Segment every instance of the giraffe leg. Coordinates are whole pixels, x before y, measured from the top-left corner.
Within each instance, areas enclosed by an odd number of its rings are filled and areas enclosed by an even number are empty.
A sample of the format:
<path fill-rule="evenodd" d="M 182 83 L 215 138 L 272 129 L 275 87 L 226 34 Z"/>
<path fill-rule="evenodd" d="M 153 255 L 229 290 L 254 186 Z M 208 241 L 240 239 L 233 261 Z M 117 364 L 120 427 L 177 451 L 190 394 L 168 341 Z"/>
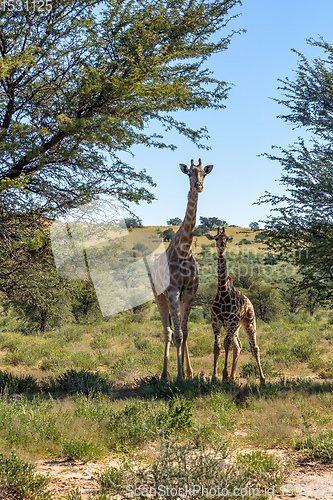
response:
<path fill-rule="evenodd" d="M 168 376 L 168 371 L 167 373 L 169 355 L 172 333 L 169 317 L 169 308 L 166 296 L 162 294 L 155 297 L 156 301 L 159 311 L 163 327 L 164 332 L 165 344 L 164 359 L 163 370 L 161 375 L 161 379 L 167 380 Z"/>
<path fill-rule="evenodd" d="M 217 377 L 217 368 L 218 360 L 221 350 L 221 330 L 222 324 L 219 320 L 215 319 L 212 318 L 212 326 L 214 333 L 215 338 L 214 345 L 214 360 L 213 375 L 213 379 Z"/>
<path fill-rule="evenodd" d="M 249 342 L 251 351 L 257 363 L 261 385 L 265 383 L 265 378 L 262 369 L 260 361 L 260 357 L 259 348 L 256 341 L 256 324 L 254 315 L 252 315 L 248 318 L 245 318 L 242 323 L 246 333 L 248 337 Z"/>
<path fill-rule="evenodd" d="M 182 362 L 182 353 L 183 339 L 183 335 L 180 323 L 179 307 L 180 299 L 180 295 L 178 291 L 174 293 L 167 292 L 169 307 L 170 312 L 173 323 L 174 331 L 174 341 L 176 346 L 177 354 L 177 367 L 178 371 L 177 378 L 179 380 L 184 380 L 184 376 Z"/>
<path fill-rule="evenodd" d="M 185 358 L 186 372 L 187 378 L 193 378 L 193 371 L 191 366 L 189 354 L 187 341 L 188 335 L 188 320 L 189 316 L 195 296 L 196 295 L 190 295 L 186 294 L 180 302 L 180 309 L 181 327 L 183 335 L 182 358 L 182 366 L 184 371 L 184 360 Z"/>
<path fill-rule="evenodd" d="M 235 334 L 233 340 L 233 360 L 231 374 L 231 379 L 235 381 L 235 375 L 238 358 L 241 351 L 242 345 L 238 336 L 239 328 L 241 327 L 238 327 L 238 329 Z"/>
<path fill-rule="evenodd" d="M 229 322 L 228 328 L 228 332 L 224 340 L 225 357 L 225 361 L 224 366 L 222 379 L 223 381 L 227 380 L 228 376 L 228 354 L 230 346 L 233 341 L 235 335 L 239 328 L 239 326 L 238 321 L 231 321 L 233 322 Z"/>

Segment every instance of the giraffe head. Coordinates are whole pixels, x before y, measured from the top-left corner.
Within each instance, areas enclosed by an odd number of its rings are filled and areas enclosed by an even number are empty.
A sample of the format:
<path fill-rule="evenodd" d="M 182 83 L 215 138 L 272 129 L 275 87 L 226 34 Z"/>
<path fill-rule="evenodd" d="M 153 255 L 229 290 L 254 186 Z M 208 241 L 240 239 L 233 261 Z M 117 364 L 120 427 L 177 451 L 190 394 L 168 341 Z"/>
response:
<path fill-rule="evenodd" d="M 221 231 L 220 227 L 218 227 L 217 233 L 214 237 L 209 234 L 205 234 L 206 237 L 210 240 L 215 240 L 216 242 L 217 248 L 223 250 L 221 251 L 225 251 L 228 242 L 232 242 L 233 238 L 226 235 L 224 226 L 222 232 Z"/>
<path fill-rule="evenodd" d="M 210 173 L 213 168 L 213 165 L 208 165 L 203 167 L 201 158 L 198 165 L 194 165 L 194 161 L 192 158 L 190 168 L 184 164 L 180 164 L 180 168 L 183 173 L 188 175 L 190 179 L 190 184 L 191 190 L 195 190 L 200 193 L 203 189 L 203 181 L 205 176 Z"/>

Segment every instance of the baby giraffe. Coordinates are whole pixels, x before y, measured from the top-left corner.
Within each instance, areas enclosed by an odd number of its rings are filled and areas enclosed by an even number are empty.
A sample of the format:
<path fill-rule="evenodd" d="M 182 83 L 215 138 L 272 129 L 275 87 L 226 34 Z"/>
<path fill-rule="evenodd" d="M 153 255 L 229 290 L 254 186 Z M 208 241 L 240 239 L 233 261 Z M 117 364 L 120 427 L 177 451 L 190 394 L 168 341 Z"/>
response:
<path fill-rule="evenodd" d="M 262 384 L 265 383 L 265 379 L 260 362 L 259 348 L 256 342 L 256 325 L 254 309 L 252 304 L 249 299 L 235 288 L 227 271 L 226 256 L 226 244 L 234 238 L 226 236 L 224 226 L 222 233 L 219 227 L 216 235 L 204 234 L 208 239 L 216 241 L 218 258 L 218 290 L 211 309 L 211 322 L 215 336 L 214 351 L 214 366 L 213 377 L 217 376 L 217 365 L 218 359 L 221 349 L 221 337 L 220 339 L 221 327 L 223 326 L 227 334 L 224 340 L 225 357 L 225 361 L 222 380 L 227 380 L 228 376 L 227 370 L 228 354 L 231 343 L 233 350 L 233 360 L 231 372 L 231 379 L 235 380 L 235 372 L 238 359 L 242 346 L 238 336 L 240 327 L 242 325 L 247 335 L 252 353 L 258 365 L 260 380 Z"/>

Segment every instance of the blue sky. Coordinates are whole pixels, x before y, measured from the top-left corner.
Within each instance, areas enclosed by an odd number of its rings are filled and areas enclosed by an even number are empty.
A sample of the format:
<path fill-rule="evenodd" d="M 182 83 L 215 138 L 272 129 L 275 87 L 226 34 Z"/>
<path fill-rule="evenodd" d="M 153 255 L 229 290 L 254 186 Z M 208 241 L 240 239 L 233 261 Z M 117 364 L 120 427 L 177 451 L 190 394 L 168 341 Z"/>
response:
<path fill-rule="evenodd" d="M 200 150 L 188 140 L 173 132 L 164 137 L 178 146 L 177 151 L 159 150 L 142 146 L 133 148 L 134 157 L 122 157 L 138 171 L 144 167 L 158 185 L 153 191 L 157 199 L 150 204 L 131 205 L 131 209 L 142 219 L 144 225 L 165 225 L 167 220 L 177 216 L 182 218 L 185 212 L 189 185 L 188 178 L 179 170 L 179 163 L 189 164 L 192 157 L 196 163 L 200 156 L 205 164 L 214 164 L 214 170 L 206 178 L 203 192 L 199 194 L 197 218 L 199 223 L 199 216 L 217 217 L 231 224 L 247 227 L 249 223 L 263 219 L 269 214 L 269 206 L 253 204 L 267 191 L 277 194 L 283 191 L 278 181 L 281 171 L 280 164 L 258 155 L 271 151 L 271 145 L 287 146 L 305 133 L 302 129 L 293 130 L 291 126 L 276 117 L 285 110 L 272 99 L 281 97 L 278 80 L 287 77 L 293 78 L 293 73 L 297 68 L 298 56 L 290 50 L 293 48 L 302 53 L 309 59 L 325 55 L 319 50 L 305 43 L 307 38 L 319 39 L 321 35 L 328 43 L 333 43 L 332 23 L 333 19 L 333 2 L 329 0 L 319 0 L 315 2 L 308 0 L 245 0 L 239 10 L 242 15 L 229 24 L 229 29 L 247 29 L 245 34 L 234 36 L 228 50 L 214 56 L 208 61 L 207 66 L 214 71 L 215 76 L 233 84 L 224 110 L 207 110 L 180 113 L 176 116 L 194 128 L 206 125 L 210 135 L 210 151 Z"/>

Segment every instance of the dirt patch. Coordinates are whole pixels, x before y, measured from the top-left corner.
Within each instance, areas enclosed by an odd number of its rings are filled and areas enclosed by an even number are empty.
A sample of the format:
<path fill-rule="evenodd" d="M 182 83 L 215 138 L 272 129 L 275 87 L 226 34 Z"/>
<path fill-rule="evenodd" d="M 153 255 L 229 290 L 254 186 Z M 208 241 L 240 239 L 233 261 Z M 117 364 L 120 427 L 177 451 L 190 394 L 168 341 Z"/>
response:
<path fill-rule="evenodd" d="M 46 475 L 49 475 L 51 479 L 51 483 L 48 489 L 53 493 L 55 500 L 62 499 L 70 492 L 79 487 L 81 492 L 82 498 L 85 499 L 92 493 L 99 490 L 98 484 L 94 477 L 99 472 L 111 466 L 118 467 L 118 462 L 113 459 L 109 459 L 102 462 L 93 461 L 95 462 L 65 461 L 40 461 L 36 464 L 37 471 Z"/>
<path fill-rule="evenodd" d="M 4 487 L 0 487 L 0 500 L 21 500 L 21 495 L 9 488 Z"/>

